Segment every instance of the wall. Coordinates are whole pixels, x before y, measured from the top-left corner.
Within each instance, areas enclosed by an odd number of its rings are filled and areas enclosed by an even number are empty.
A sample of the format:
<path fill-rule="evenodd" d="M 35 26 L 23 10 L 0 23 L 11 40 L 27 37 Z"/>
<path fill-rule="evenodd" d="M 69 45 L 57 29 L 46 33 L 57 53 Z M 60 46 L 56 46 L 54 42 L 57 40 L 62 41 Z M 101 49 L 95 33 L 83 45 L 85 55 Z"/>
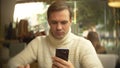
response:
<path fill-rule="evenodd" d="M 0 1 L 0 37 L 1 35 L 1 0 Z"/>
<path fill-rule="evenodd" d="M 5 30 L 4 32 L 5 25 L 8 25 L 12 20 L 13 22 L 13 18 L 14 6 L 16 2 L 16 0 L 0 0 L 1 1 L 0 4 L 1 2 L 0 6 L 1 10 L 0 8 L 0 17 L 1 15 L 0 20 L 0 38 L 4 38 L 5 32 L 4 34 Z"/>

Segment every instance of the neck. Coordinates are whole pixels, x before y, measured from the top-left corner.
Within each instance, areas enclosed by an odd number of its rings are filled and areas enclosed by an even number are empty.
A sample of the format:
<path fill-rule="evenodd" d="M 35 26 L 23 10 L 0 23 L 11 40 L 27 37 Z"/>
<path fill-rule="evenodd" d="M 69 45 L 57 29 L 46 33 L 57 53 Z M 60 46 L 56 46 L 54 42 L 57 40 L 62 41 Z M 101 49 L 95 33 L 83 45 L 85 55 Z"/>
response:
<path fill-rule="evenodd" d="M 48 38 L 51 44 L 55 46 L 61 46 L 68 43 L 70 39 L 70 37 L 69 37 L 71 33 L 71 29 L 69 29 L 68 33 L 61 39 L 56 39 L 49 30 L 49 33 Z"/>

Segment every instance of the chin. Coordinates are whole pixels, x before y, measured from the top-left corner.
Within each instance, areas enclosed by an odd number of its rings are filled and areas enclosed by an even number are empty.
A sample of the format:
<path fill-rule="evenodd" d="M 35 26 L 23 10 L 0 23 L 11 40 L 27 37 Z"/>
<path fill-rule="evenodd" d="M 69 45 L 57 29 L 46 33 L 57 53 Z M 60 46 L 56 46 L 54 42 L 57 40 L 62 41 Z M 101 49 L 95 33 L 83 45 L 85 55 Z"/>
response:
<path fill-rule="evenodd" d="M 57 36 L 56 39 L 63 39 L 65 37 L 63 36 Z"/>

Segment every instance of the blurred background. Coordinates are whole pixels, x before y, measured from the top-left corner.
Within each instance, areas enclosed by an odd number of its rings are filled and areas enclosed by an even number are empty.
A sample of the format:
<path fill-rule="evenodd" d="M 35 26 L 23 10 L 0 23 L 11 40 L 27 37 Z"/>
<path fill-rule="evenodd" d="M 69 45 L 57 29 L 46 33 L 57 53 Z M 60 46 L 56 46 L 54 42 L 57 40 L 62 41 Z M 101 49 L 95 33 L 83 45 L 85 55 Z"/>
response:
<path fill-rule="evenodd" d="M 7 61 L 18 53 L 33 39 L 38 36 L 44 35 L 48 34 L 48 31 L 49 27 L 47 22 L 46 13 L 47 9 L 52 2 L 57 1 L 55 0 L 0 0 L 0 66 L 1 66 L 0 68 L 5 68 L 6 66 Z M 107 52 L 107 54 L 113 54 L 118 56 L 115 66 L 116 68 L 120 68 L 119 66 L 120 58 L 120 0 L 63 0 L 65 1 L 72 7 L 73 11 L 72 32 L 80 36 L 86 37 L 89 31 L 94 31 L 98 33 L 100 40 L 101 45 L 104 46 Z"/>

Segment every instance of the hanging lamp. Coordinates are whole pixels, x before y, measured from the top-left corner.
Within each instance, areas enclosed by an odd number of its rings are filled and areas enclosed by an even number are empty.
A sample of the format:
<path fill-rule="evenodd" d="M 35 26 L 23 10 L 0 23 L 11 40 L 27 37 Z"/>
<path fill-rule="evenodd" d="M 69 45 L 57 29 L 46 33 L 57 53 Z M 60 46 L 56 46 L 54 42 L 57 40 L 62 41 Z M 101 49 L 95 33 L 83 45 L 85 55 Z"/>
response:
<path fill-rule="evenodd" d="M 120 0 L 108 0 L 108 6 L 116 8 L 120 8 Z"/>

